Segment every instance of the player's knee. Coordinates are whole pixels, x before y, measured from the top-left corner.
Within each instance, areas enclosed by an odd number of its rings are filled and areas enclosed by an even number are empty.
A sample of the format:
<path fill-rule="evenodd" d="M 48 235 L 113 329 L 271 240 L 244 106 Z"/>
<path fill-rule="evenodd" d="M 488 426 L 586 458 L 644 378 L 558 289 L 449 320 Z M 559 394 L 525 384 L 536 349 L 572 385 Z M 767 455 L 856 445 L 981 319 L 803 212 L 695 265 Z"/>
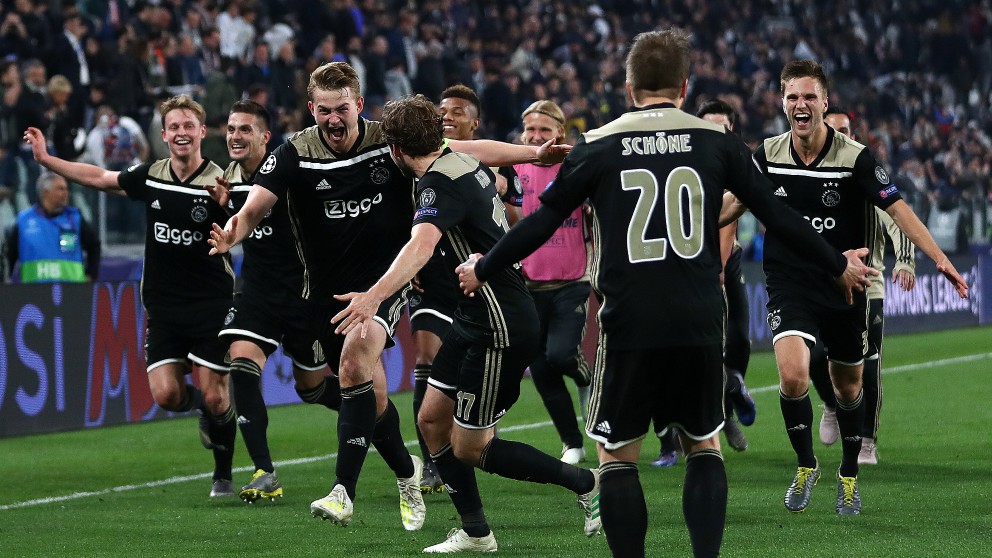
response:
<path fill-rule="evenodd" d="M 809 389 L 809 379 L 801 374 L 794 373 L 789 375 L 783 371 L 780 380 L 780 387 L 782 392 L 789 397 L 799 397 Z"/>
<path fill-rule="evenodd" d="M 166 410 L 170 411 L 178 409 L 182 404 L 186 394 L 182 391 L 174 389 L 164 390 L 153 390 L 153 396 L 155 401 L 158 406 Z"/>
<path fill-rule="evenodd" d="M 226 397 L 224 391 L 215 389 L 204 392 L 204 406 L 213 414 L 219 414 L 225 412 L 229 404 L 228 397 Z"/>
<path fill-rule="evenodd" d="M 481 453 L 483 448 L 474 446 L 475 445 L 462 442 L 462 443 L 454 443 L 452 449 L 456 458 L 460 461 L 471 466 L 475 466 L 480 462 Z"/>

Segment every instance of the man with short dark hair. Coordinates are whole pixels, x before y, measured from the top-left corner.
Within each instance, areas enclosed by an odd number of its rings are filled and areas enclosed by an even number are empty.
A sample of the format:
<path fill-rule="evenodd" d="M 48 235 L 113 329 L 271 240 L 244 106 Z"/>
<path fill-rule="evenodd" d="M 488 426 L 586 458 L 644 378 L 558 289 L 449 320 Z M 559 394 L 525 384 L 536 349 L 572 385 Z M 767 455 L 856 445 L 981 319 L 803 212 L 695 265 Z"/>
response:
<path fill-rule="evenodd" d="M 848 293 L 864 282 L 870 270 L 857 259 L 865 250 L 841 254 L 816 235 L 798 216 L 774 201 L 767 183 L 757 171 L 742 140 L 722 127 L 679 111 L 688 87 L 690 46 L 688 33 L 676 28 L 637 35 L 626 60 L 627 90 L 635 109 L 601 128 L 586 132 L 565 161 L 554 183 L 541 195 L 542 205 L 508 232 L 485 256 L 474 254 L 458 269 L 465 291 L 473 291 L 542 244 L 573 209 L 588 200 L 595 214 L 593 286 L 604 298 L 598 315 L 601 329 L 586 433 L 599 443 L 602 523 L 614 557 L 644 557 L 647 509 L 636 466 L 642 440 L 654 416 L 668 428 L 678 428 L 687 460 L 682 505 L 695 557 L 714 557 L 719 554 L 726 515 L 727 481 L 718 436 L 724 421 L 722 351 L 723 323 L 718 226 L 722 192 L 726 188 L 747 199 L 756 215 L 769 227 L 783 232 L 792 246 L 806 250 L 824 272 L 837 277 Z"/>
<path fill-rule="evenodd" d="M 255 469 L 251 481 L 240 489 L 240 498 L 248 503 L 282 496 L 283 489 L 274 469 L 267 439 L 268 418 L 260 383 L 262 370 L 269 356 L 280 346 L 292 362 L 296 391 L 303 402 L 322 405 L 336 411 L 340 405 L 340 390 L 336 376 L 329 375 L 321 346 L 316 338 L 299 318 L 304 314 L 304 302 L 299 293 L 303 278 L 303 267 L 296 252 L 295 239 L 284 199 L 279 201 L 254 229 L 243 247 L 245 255 L 242 266 L 242 290 L 237 294 L 219 335 L 230 347 L 228 355 L 238 424 Z M 228 116 L 226 142 L 232 161 L 214 187 L 207 186 L 215 199 L 230 211 L 236 211 L 244 205 L 258 168 L 268 154 L 266 146 L 270 138 L 270 112 L 263 106 L 249 99 L 234 103 Z"/>
<path fill-rule="evenodd" d="M 439 350 L 418 421 L 462 523 L 462 529 L 454 530 L 445 541 L 424 549 L 424 553 L 495 552 L 498 546 L 484 515 L 473 467 L 509 478 L 561 486 L 575 492 L 585 513 L 585 533 L 590 536 L 599 531 L 597 474 L 565 464 L 533 447 L 495 437 L 494 427 L 517 399 L 523 372 L 536 355 L 538 316 L 519 269 L 508 269 L 494 277 L 489 286 L 476 297 L 460 297 L 451 328 Z M 509 229 L 492 172 L 473 157 L 455 153 L 445 147 L 433 104 L 423 94 L 386 104 L 382 128 L 394 162 L 406 176 L 418 179 L 416 190 L 417 207 L 411 237 L 384 274 L 366 292 L 341 294 L 335 298 L 350 304 L 331 319 L 342 333 L 359 330 L 364 333 L 380 304 L 415 275 L 429 261 L 443 235 L 452 246 L 443 259 L 449 271 L 472 252 L 489 248 Z"/>
<path fill-rule="evenodd" d="M 836 292 L 828 275 L 811 263 L 808 252 L 794 249 L 785 236 L 769 230 L 764 243 L 764 267 L 769 298 L 767 308 L 780 380 L 780 402 L 786 430 L 797 457 L 797 471 L 784 499 L 785 507 L 792 512 L 803 512 L 809 504 L 812 490 L 822 471 L 813 450 L 812 433 L 813 412 L 808 393 L 810 349 L 820 338 L 827 350 L 831 378 L 837 400 L 837 419 L 842 442 L 842 460 L 837 472 L 836 512 L 841 515 L 856 515 L 861 513 L 861 500 L 857 477 L 865 409 L 862 386 L 864 356 L 872 357 L 874 349 L 868 342 L 868 304 L 865 292 L 845 301 Z M 839 251 L 868 244 L 870 262 L 875 256 L 876 213 L 871 205 L 884 209 L 911 241 L 935 261 L 939 270 L 964 298 L 969 288 L 908 205 L 870 150 L 823 123 L 828 104 L 827 79 L 822 67 L 812 60 L 795 60 L 786 64 L 781 73 L 782 104 L 791 131 L 765 140 L 754 154 L 755 164 L 776 184 L 775 195 L 805 217 L 811 227 Z"/>

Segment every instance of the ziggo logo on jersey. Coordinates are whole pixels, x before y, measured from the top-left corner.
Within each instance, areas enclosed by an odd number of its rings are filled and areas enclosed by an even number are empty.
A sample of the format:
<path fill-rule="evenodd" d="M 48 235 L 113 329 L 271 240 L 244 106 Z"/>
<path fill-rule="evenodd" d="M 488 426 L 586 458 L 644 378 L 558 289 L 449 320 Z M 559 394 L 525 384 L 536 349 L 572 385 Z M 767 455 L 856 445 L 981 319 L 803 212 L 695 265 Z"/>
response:
<path fill-rule="evenodd" d="M 835 219 L 831 217 L 824 218 L 816 217 L 811 218 L 808 216 L 803 216 L 819 234 L 826 230 L 830 230 L 836 227 Z"/>
<path fill-rule="evenodd" d="M 336 219 L 347 217 L 356 217 L 370 211 L 372 207 L 382 201 L 382 193 L 378 193 L 374 198 L 367 198 L 360 200 L 332 200 L 324 202 L 325 215 L 329 218 Z"/>
<path fill-rule="evenodd" d="M 154 234 L 155 240 L 162 243 L 188 246 L 195 242 L 200 242 L 204 240 L 204 236 L 202 232 L 173 228 L 168 225 L 163 223 L 154 223 Z"/>
<path fill-rule="evenodd" d="M 265 236 L 269 236 L 273 234 L 273 228 L 270 226 L 258 226 L 250 232 L 249 236 L 254 239 L 260 239 Z"/>

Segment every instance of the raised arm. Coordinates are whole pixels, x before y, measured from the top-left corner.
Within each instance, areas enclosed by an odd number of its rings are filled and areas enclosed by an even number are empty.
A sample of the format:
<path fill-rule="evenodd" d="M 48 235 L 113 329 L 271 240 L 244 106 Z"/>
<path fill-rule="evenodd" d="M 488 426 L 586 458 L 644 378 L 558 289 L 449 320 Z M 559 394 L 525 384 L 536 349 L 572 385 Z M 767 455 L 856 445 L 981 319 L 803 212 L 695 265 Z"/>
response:
<path fill-rule="evenodd" d="M 275 204 L 278 199 L 275 194 L 263 187 L 256 184 L 252 188 L 242 209 L 228 221 L 223 229 L 214 222 L 211 233 L 211 238 L 207 241 L 213 247 L 208 254 L 212 255 L 228 252 L 231 248 L 241 242 L 261 221 L 265 215 Z"/>
<path fill-rule="evenodd" d="M 567 154 L 571 149 L 571 145 L 554 144 L 552 139 L 540 147 L 519 145 L 490 140 L 472 140 L 468 141 L 454 140 L 449 140 L 448 146 L 454 151 L 471 155 L 487 166 L 496 167 L 527 163 L 554 164 L 562 162 Z"/>
<path fill-rule="evenodd" d="M 968 286 L 947 257 L 937 245 L 927 229 L 908 205 L 901 198 L 888 207 L 886 211 L 898 227 L 909 239 L 913 244 L 919 248 L 936 263 L 938 271 L 943 274 L 948 281 L 952 283 L 961 298 L 967 298 Z"/>
<path fill-rule="evenodd" d="M 24 141 L 31 146 L 34 159 L 41 165 L 51 171 L 64 177 L 68 180 L 94 189 L 124 195 L 123 191 L 120 187 L 117 180 L 119 172 L 115 171 L 109 171 L 94 165 L 68 161 L 47 153 L 45 136 L 38 128 L 30 127 L 24 132 Z"/>

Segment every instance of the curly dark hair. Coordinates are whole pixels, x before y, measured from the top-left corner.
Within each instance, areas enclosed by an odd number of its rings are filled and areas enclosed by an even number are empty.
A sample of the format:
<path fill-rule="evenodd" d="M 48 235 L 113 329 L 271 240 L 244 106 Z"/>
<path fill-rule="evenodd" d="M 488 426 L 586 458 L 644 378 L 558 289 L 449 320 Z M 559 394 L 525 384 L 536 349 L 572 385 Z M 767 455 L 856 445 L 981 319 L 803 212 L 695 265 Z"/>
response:
<path fill-rule="evenodd" d="M 396 145 L 405 153 L 413 157 L 421 157 L 437 151 L 443 142 L 443 126 L 435 105 L 425 95 L 417 94 L 388 102 L 384 107 L 381 121 L 384 135 L 387 142 Z"/>

